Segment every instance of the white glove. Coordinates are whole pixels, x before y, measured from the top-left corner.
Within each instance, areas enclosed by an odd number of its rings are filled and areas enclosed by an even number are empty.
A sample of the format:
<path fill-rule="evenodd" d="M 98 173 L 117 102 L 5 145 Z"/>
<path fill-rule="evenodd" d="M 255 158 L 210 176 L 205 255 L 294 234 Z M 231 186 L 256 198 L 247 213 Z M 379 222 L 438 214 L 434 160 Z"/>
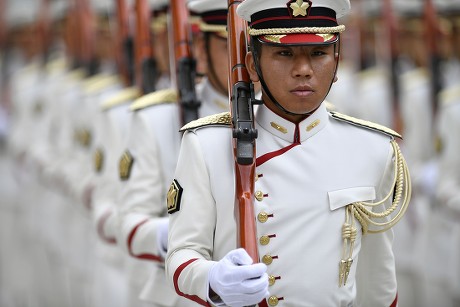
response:
<path fill-rule="evenodd" d="M 268 276 L 266 272 L 267 266 L 262 263 L 252 264 L 253 260 L 244 249 L 241 248 L 231 251 L 222 259 L 211 267 L 208 278 L 211 289 L 219 296 L 226 306 L 247 306 L 256 304 L 269 295 L 268 286 Z"/>
<path fill-rule="evenodd" d="M 163 218 L 159 221 L 156 233 L 157 235 L 157 245 L 159 253 L 160 256 L 164 259 L 166 258 L 168 241 L 168 235 L 169 219 L 167 218 Z"/>

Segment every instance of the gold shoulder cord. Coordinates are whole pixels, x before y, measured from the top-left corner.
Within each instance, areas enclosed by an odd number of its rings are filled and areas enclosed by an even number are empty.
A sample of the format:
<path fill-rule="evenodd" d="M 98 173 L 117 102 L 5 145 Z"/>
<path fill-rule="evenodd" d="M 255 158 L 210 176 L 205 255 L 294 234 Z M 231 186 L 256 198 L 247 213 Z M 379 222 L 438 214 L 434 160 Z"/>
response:
<path fill-rule="evenodd" d="M 342 259 L 339 264 L 339 286 L 345 285 L 348 277 L 351 266 L 353 261 L 352 256 L 354 244 L 357 233 L 354 218 L 359 221 L 362 226 L 363 234 L 384 232 L 394 226 L 402 217 L 406 211 L 411 197 L 411 184 L 409 171 L 405 160 L 396 141 L 392 139 L 391 144 L 395 154 L 395 165 L 394 169 L 395 175 L 392 187 L 395 187 L 395 193 L 391 207 L 382 212 L 378 213 L 371 211 L 375 207 L 381 205 L 391 197 L 393 193 L 393 189 L 381 200 L 375 203 L 365 202 L 357 202 L 350 204 L 346 207 L 345 221 L 342 228 L 343 247 L 342 254 Z M 389 216 L 399 208 L 399 211 L 389 221 L 383 222 L 378 222 L 373 219 L 385 218 Z M 369 225 L 373 225 L 376 229 L 370 230 Z"/>

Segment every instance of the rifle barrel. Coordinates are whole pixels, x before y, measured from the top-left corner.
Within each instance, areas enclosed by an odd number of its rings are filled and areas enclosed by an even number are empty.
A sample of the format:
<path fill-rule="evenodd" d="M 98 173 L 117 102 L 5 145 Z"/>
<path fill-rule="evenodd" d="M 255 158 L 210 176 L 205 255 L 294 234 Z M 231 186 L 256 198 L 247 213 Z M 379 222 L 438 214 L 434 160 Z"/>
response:
<path fill-rule="evenodd" d="M 236 8 L 241 1 L 228 0 L 228 5 L 229 9 L 228 14 L 228 35 L 229 57 L 229 79 L 230 99 L 233 127 L 233 140 L 235 163 L 235 177 L 236 181 L 235 210 L 236 219 L 238 224 L 238 245 L 244 248 L 256 264 L 259 260 L 256 236 L 256 229 L 254 211 L 254 191 L 255 171 L 256 167 L 255 162 L 255 140 L 257 133 L 254 127 L 251 89 L 249 76 L 245 64 L 245 58 L 247 50 L 247 23 L 236 14 Z"/>

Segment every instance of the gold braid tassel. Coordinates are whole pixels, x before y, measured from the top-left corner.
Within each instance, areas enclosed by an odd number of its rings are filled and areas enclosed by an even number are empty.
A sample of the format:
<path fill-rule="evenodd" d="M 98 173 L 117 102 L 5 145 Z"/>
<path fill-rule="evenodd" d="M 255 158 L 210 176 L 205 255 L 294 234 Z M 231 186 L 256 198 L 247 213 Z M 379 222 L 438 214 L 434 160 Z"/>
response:
<path fill-rule="evenodd" d="M 411 184 L 409 171 L 405 160 L 396 141 L 392 139 L 391 143 L 395 155 L 394 180 L 392 185 L 393 189 L 381 200 L 375 203 L 365 202 L 356 202 L 351 204 L 346 207 L 346 219 L 342 229 L 342 235 L 344 242 L 342 257 L 339 266 L 339 283 L 345 285 L 352 262 L 352 254 L 356 232 L 353 216 L 359 221 L 362 227 L 363 234 L 384 232 L 394 226 L 402 217 L 406 211 L 411 197 Z M 389 208 L 382 212 L 373 212 L 372 208 L 384 204 L 393 194 L 394 190 L 394 195 L 392 204 Z M 375 219 L 387 218 L 399 208 L 399 210 L 392 218 L 384 222 L 377 222 Z M 375 229 L 370 230 L 369 225 L 373 225 Z M 348 249 L 348 257 L 345 256 Z"/>
<path fill-rule="evenodd" d="M 354 244 L 357 234 L 357 229 L 355 225 L 354 214 L 354 209 L 352 205 L 348 205 L 346 208 L 346 218 L 345 222 L 342 227 L 342 237 L 343 241 L 342 258 L 339 264 L 339 287 L 346 284 L 350 269 L 353 262 L 352 256 L 353 252 Z"/>

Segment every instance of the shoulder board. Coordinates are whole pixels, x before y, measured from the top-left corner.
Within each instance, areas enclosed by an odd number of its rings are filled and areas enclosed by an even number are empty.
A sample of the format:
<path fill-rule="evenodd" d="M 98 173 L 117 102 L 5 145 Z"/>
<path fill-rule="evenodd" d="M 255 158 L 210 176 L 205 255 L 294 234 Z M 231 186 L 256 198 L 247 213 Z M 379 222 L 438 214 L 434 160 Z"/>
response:
<path fill-rule="evenodd" d="M 68 73 L 68 78 L 72 80 L 83 80 L 85 76 L 86 73 L 84 69 L 80 68 L 78 68 L 73 70 Z"/>
<path fill-rule="evenodd" d="M 456 86 L 449 87 L 443 90 L 439 93 L 440 102 L 442 107 L 448 106 L 456 101 L 460 101 L 460 85 L 456 85 Z"/>
<path fill-rule="evenodd" d="M 390 136 L 402 139 L 402 136 L 393 130 L 382 125 L 377 124 L 372 122 L 359 119 L 343 114 L 336 112 L 330 112 L 330 113 L 334 119 L 335 118 L 342 121 L 347 122 L 356 126 L 364 127 L 365 128 L 376 131 L 381 132 Z"/>
<path fill-rule="evenodd" d="M 325 103 L 326 110 L 332 112 L 330 111 L 335 111 L 337 109 L 335 105 L 332 103 L 326 100 L 324 100 L 324 105 Z"/>
<path fill-rule="evenodd" d="M 130 100 L 134 100 L 140 96 L 140 92 L 138 88 L 136 87 L 131 87 L 125 89 L 106 100 L 102 103 L 102 110 L 107 111 L 105 110 L 110 110 L 109 109 L 127 102 Z"/>
<path fill-rule="evenodd" d="M 358 77 L 361 79 L 375 78 L 376 76 L 378 77 L 385 76 L 385 71 L 380 68 L 376 67 L 372 67 L 361 71 L 358 73 Z"/>
<path fill-rule="evenodd" d="M 114 85 L 118 82 L 119 82 L 119 77 L 115 75 L 100 75 L 93 77 L 96 79 L 89 79 L 87 84 L 85 81 L 84 87 L 84 91 L 89 94 L 94 94 L 100 91 L 109 86 Z"/>
<path fill-rule="evenodd" d="M 215 114 L 209 116 L 203 117 L 193 121 L 183 126 L 180 130 L 180 132 L 187 130 L 198 128 L 206 126 L 217 125 L 226 125 L 230 126 L 232 122 L 232 118 L 231 117 L 230 112 L 225 112 L 221 113 Z"/>
<path fill-rule="evenodd" d="M 429 76 L 429 71 L 425 68 L 417 68 L 408 71 L 402 74 L 401 77 L 403 79 L 424 78 L 428 78 Z"/>
<path fill-rule="evenodd" d="M 145 108 L 150 106 L 168 103 L 173 103 L 177 102 L 178 97 L 177 96 L 177 91 L 174 89 L 164 89 L 150 93 L 139 98 L 134 101 L 130 106 L 130 111 L 137 111 Z"/>
<path fill-rule="evenodd" d="M 52 61 L 46 64 L 46 67 L 47 71 L 53 72 L 55 71 L 62 70 L 66 69 L 67 65 L 66 59 L 63 57 L 59 57 L 52 60 Z"/>

